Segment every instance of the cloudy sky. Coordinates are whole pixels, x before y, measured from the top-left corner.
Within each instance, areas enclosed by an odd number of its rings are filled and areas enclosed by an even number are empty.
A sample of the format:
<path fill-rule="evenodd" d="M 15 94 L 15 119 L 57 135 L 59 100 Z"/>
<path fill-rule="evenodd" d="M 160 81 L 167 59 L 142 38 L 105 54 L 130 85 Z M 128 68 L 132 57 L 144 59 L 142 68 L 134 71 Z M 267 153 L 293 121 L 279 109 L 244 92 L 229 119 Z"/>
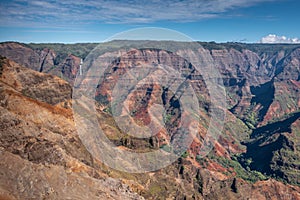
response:
<path fill-rule="evenodd" d="M 229 42 L 283 42 L 292 43 L 299 42 L 300 35 L 299 14 L 300 4 L 300 0 L 166 0 L 162 1 L 156 0 L 130 0 L 126 1 L 114 0 L 0 0 L 0 41 L 39 42 L 63 42 L 67 43 L 84 42 L 100 42 L 117 33 L 135 28 L 148 27 L 159 27 L 172 29 L 178 31 L 187 35 L 195 40 L 204 41 Z"/>

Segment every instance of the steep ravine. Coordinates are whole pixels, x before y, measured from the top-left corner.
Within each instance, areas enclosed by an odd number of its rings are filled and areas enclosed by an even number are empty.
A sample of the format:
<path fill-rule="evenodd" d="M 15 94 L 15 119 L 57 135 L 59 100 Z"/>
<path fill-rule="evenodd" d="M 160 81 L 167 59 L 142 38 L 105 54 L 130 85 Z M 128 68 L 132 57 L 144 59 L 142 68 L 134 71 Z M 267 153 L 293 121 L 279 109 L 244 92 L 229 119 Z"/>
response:
<path fill-rule="evenodd" d="M 0 54 L 13 60 L 27 68 L 6 59 L 1 59 L 0 103 L 1 107 L 1 156 L 0 197 L 15 199 L 35 197 L 53 199 L 68 196 L 84 200 L 83 194 L 90 194 L 93 199 L 113 198 L 130 199 L 168 199 L 296 199 L 300 198 L 298 185 L 299 169 L 300 132 L 299 113 L 300 100 L 299 89 L 299 48 L 289 46 L 283 50 L 279 48 L 268 51 L 261 46 L 238 44 L 216 44 L 219 49 L 213 49 L 209 44 L 203 45 L 211 54 L 217 67 L 222 75 L 228 97 L 227 119 L 222 136 L 215 142 L 213 151 L 205 159 L 197 155 L 208 125 L 210 104 L 205 83 L 190 63 L 165 50 L 153 49 L 136 50 L 129 55 L 143 55 L 144 60 L 137 60 L 124 56 L 110 65 L 106 72 L 106 81 L 100 83 L 97 90 L 98 114 L 100 124 L 107 132 L 108 137 L 118 146 L 141 151 L 163 148 L 167 149 L 167 142 L 172 136 L 162 132 L 157 136 L 141 140 L 129 137 L 117 127 L 111 115 L 108 105 L 114 85 L 129 67 L 138 64 L 165 65 L 172 66 L 176 69 L 184 68 L 188 69 L 185 77 L 198 94 L 201 121 L 198 138 L 194 140 L 190 148 L 174 164 L 158 171 L 144 174 L 129 174 L 110 169 L 93 158 L 87 151 L 76 134 L 72 115 L 71 102 L 72 83 L 78 72 L 80 57 L 74 56 L 76 52 L 58 53 L 45 45 L 40 49 L 17 43 L 0 43 Z M 150 119 L 148 109 L 154 104 L 162 104 L 166 110 L 165 121 L 169 130 L 175 130 L 180 118 L 179 105 L 172 91 L 154 84 L 146 84 L 141 86 L 128 101 L 129 108 L 136 123 L 147 125 Z M 40 71 L 58 75 L 58 77 L 37 72 Z M 56 46 L 62 52 L 64 46 Z M 19 168 L 25 169 L 21 173 L 17 173 Z M 40 181 L 38 186 L 33 180 Z M 85 52 L 86 47 L 81 45 Z"/>

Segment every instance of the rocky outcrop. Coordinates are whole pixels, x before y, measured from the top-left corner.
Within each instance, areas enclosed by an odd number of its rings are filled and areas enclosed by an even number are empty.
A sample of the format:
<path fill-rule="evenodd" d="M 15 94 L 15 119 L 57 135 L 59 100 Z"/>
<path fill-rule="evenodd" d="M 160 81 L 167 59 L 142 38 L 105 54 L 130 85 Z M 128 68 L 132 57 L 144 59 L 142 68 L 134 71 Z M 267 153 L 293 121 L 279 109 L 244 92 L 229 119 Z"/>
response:
<path fill-rule="evenodd" d="M 41 59 L 35 51 L 29 48 L 24 45 L 18 43 L 8 42 L 6 43 L 1 43 L 0 54 L 24 66 L 37 71 L 40 71 L 41 67 Z"/>
<path fill-rule="evenodd" d="M 61 59 L 62 55 L 58 55 L 53 49 L 47 48 L 40 48 L 34 49 L 30 48 L 30 46 L 18 43 L 10 42 L 0 43 L 0 54 L 20 64 L 36 71 L 52 74 L 57 76 L 67 81 L 72 84 L 76 76 L 79 66 L 80 62 L 80 58 L 71 54 L 65 55 Z"/>
<path fill-rule="evenodd" d="M 111 178 L 107 178 L 95 179 L 84 173 L 75 173 L 70 170 L 66 170 L 63 166 L 55 165 L 48 165 L 36 164 L 23 159 L 16 155 L 2 150 L 0 157 L 1 157 L 0 167 L 1 171 L 0 178 L 0 198 L 9 200 L 20 199 L 88 199 L 109 199 L 113 200 L 120 199 L 118 200 L 129 199 L 144 199 L 136 194 L 132 193 L 127 186 L 116 180 Z"/>
<path fill-rule="evenodd" d="M 220 70 L 224 77 L 224 84 L 227 89 L 229 97 L 229 102 L 231 106 L 231 111 L 240 118 L 247 122 L 251 126 L 255 126 L 261 122 L 266 122 L 270 120 L 275 120 L 299 109 L 299 92 L 297 83 L 299 75 L 299 48 L 292 49 L 291 52 L 282 50 L 276 51 L 271 54 L 263 52 L 259 54 L 245 48 L 239 51 L 235 49 L 211 50 L 216 66 Z M 295 83 L 295 85 L 289 83 Z"/>
<path fill-rule="evenodd" d="M 77 135 L 70 108 L 61 106 L 61 104 L 70 100 L 71 87 L 64 81 L 59 78 L 33 71 L 27 68 L 22 67 L 12 61 L 5 59 L 1 59 L 2 73 L 0 80 L 0 169 L 0 199 L 84 199 L 88 198 L 93 199 L 144 199 L 136 194 L 126 185 L 121 180 L 110 178 L 100 170 L 95 167 L 96 162 L 82 144 Z M 23 90 L 27 88 L 32 88 L 30 95 Z"/>
<path fill-rule="evenodd" d="M 10 67 L 3 68 L 3 74 L 1 78 L 2 82 L 20 93 L 25 96 L 53 105 L 61 103 L 68 103 L 71 99 L 71 86 L 65 81 L 54 76 L 41 73 L 33 71 L 27 68 L 22 67 L 11 61 L 7 60 L 2 64 Z"/>

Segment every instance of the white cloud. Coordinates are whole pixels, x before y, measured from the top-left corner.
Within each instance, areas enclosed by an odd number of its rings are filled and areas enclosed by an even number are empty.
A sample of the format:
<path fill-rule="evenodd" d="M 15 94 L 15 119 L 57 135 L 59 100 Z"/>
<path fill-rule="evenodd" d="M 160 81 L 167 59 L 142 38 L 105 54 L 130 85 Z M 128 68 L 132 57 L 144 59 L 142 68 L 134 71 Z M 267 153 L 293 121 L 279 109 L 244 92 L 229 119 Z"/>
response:
<path fill-rule="evenodd" d="M 115 23 L 149 23 L 159 21 L 174 21 L 178 22 L 195 21 L 208 18 L 213 18 L 218 17 L 231 10 L 273 0 L 186 0 L 166 0 L 162 1 L 156 0 L 130 0 L 126 1 L 112 0 L 64 0 L 60 1 L 48 0 L 9 0 L 0 2 L 0 25 L 20 25 L 28 24 L 47 25 L 60 23 L 61 24 L 77 24 L 94 22 Z"/>
<path fill-rule="evenodd" d="M 279 43 L 286 43 L 291 44 L 295 43 L 296 44 L 300 43 L 300 40 L 297 38 L 288 38 L 285 36 L 278 36 L 274 34 L 270 34 L 267 36 L 263 37 L 260 41 L 260 43 L 268 43 L 272 44 Z"/>

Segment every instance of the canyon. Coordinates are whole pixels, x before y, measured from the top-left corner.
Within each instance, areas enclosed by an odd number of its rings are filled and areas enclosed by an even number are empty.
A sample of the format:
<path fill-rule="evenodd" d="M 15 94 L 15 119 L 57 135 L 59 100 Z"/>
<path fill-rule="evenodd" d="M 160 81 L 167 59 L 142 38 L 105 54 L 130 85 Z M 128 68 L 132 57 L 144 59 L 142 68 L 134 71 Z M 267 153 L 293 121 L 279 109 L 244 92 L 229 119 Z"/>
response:
<path fill-rule="evenodd" d="M 119 147 L 136 151 L 167 150 L 181 122 L 180 99 L 174 98 L 174 92 L 157 84 L 146 83 L 138 86 L 136 91 L 126 100 L 132 121 L 143 126 L 148 125 L 151 121 L 151 105 L 160 104 L 167 111 L 164 118 L 165 128 L 156 135 L 142 139 L 129 136 L 116 125 L 110 104 L 114 88 L 122 77 L 132 68 L 140 68 L 147 65 L 154 67 L 170 66 L 172 70 L 183 72 L 182 76 L 195 92 L 200 108 L 197 114 L 200 119 L 197 136 L 186 151 L 174 162 L 165 168 L 145 173 L 129 173 L 116 170 L 107 166 L 91 154 L 78 136 L 72 109 L 72 91 L 76 85 L 81 59 L 88 63 L 98 44 L 24 44 L 12 42 L 0 43 L 0 107 L 1 111 L 0 126 L 0 157 L 0 199 L 105 199 L 296 199 L 300 199 L 300 61 L 300 45 L 276 44 L 278 45 L 230 43 L 221 44 L 199 42 L 199 55 L 209 55 L 221 76 L 226 95 L 227 107 L 222 109 L 226 116 L 222 133 L 213 143 L 213 149 L 207 156 L 201 157 L 199 151 L 209 125 L 212 104 L 207 86 L 204 78 L 191 62 L 183 58 L 180 51 L 170 51 L 173 45 L 183 45 L 179 42 L 160 42 L 160 48 L 149 48 L 159 42 L 151 41 L 113 41 L 100 44 L 108 56 L 113 52 L 125 52 L 107 65 L 102 82 L 97 83 L 95 94 L 97 115 L 100 126 L 112 143 Z M 137 43 L 145 48 L 134 48 Z"/>

